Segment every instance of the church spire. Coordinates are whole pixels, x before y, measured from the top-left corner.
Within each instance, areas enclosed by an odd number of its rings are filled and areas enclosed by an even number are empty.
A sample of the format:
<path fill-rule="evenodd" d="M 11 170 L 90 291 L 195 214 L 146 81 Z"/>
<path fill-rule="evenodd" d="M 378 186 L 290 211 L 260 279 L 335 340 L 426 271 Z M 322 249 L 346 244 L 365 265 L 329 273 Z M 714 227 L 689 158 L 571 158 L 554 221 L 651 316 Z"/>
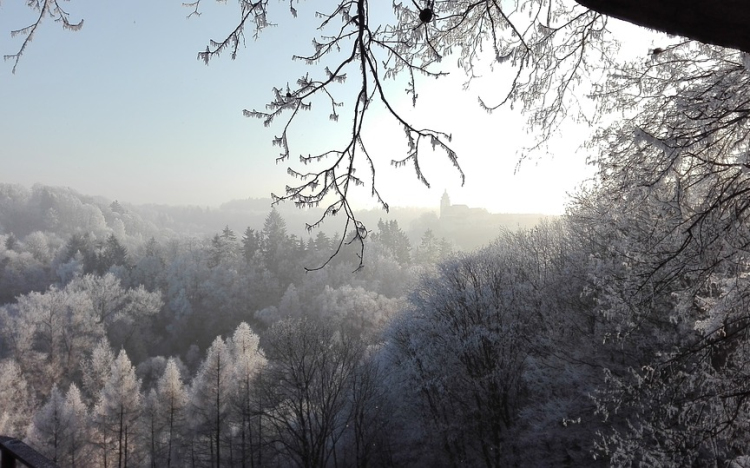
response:
<path fill-rule="evenodd" d="M 441 199 L 440 210 L 440 214 L 441 218 L 446 215 L 451 206 L 450 198 L 446 190 L 445 189 Z"/>

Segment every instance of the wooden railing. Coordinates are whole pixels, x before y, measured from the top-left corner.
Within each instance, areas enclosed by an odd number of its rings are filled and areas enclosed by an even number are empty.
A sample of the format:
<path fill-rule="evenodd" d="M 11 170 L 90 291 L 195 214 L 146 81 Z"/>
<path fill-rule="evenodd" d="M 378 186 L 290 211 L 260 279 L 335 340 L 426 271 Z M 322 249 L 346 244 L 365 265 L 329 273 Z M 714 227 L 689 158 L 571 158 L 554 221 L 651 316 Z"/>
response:
<path fill-rule="evenodd" d="M 34 468 L 59 468 L 57 464 L 52 462 L 35 450 L 20 440 L 13 438 L 4 436 L 0 436 L 0 468 L 19 468 L 23 467 Z"/>

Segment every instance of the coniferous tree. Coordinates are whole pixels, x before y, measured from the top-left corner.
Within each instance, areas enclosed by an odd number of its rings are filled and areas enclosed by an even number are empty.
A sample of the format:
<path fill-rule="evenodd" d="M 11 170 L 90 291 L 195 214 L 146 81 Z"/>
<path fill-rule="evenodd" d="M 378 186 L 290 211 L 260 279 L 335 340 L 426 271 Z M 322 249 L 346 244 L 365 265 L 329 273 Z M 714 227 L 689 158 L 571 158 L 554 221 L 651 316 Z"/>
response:
<path fill-rule="evenodd" d="M 236 235 L 227 225 L 223 230 L 221 234 L 217 234 L 212 238 L 208 265 L 210 268 L 214 268 L 223 263 L 227 262 L 236 257 L 237 251 L 237 242 Z"/>
<path fill-rule="evenodd" d="M 101 253 L 99 256 L 99 265 L 97 270 L 100 275 L 106 273 L 112 266 L 120 266 L 127 267 L 129 266 L 127 249 L 123 246 L 114 234 L 111 234 L 106 240 Z"/>
<path fill-rule="evenodd" d="M 96 402 L 101 392 L 105 385 L 109 380 L 111 375 L 111 371 L 115 358 L 108 340 L 103 337 L 96 345 L 92 351 L 90 357 L 81 363 L 83 388 L 90 401 Z"/>
<path fill-rule="evenodd" d="M 154 460 L 155 466 L 163 466 L 168 468 L 179 464 L 181 451 L 183 447 L 182 436 L 186 430 L 186 407 L 188 403 L 188 395 L 178 368 L 174 359 L 169 357 L 163 374 L 157 383 L 156 396 L 156 426 L 159 444 L 157 455 Z"/>
<path fill-rule="evenodd" d="M 21 368 L 13 358 L 0 361 L 0 395 L 0 434 L 13 437 L 22 438 L 28 421 L 29 414 L 32 410 L 33 402 L 27 382 L 22 373 Z"/>
<path fill-rule="evenodd" d="M 441 245 L 431 229 L 427 229 L 421 239 L 420 244 L 415 254 L 415 260 L 420 263 L 427 264 L 436 264 L 441 256 Z"/>
<path fill-rule="evenodd" d="M 224 439 L 227 435 L 224 430 L 228 414 L 232 387 L 232 359 L 226 344 L 221 337 L 217 337 L 208 350 L 205 358 L 192 382 L 189 393 L 191 424 L 198 443 L 191 448 L 203 461 L 211 466 L 220 466 L 223 462 L 222 449 L 224 445 Z"/>
<path fill-rule="evenodd" d="M 234 426 L 238 428 L 239 435 L 234 437 L 240 439 L 233 445 L 239 445 L 238 449 L 242 467 L 247 467 L 250 460 L 250 465 L 254 465 L 257 458 L 256 452 L 261 449 L 261 435 L 259 430 L 262 426 L 260 419 L 256 414 L 255 401 L 257 392 L 255 388 L 255 378 L 257 374 L 266 364 L 266 360 L 259 346 L 259 337 L 252 331 L 247 323 L 242 322 L 235 331 L 229 343 L 229 348 L 233 361 L 233 375 L 234 389 L 232 397 L 231 418 Z"/>
<path fill-rule="evenodd" d="M 12 250 L 16 249 L 19 245 L 19 244 L 18 240 L 15 235 L 12 232 L 6 237 L 5 242 L 5 248 L 8 250 Z"/>
<path fill-rule="evenodd" d="M 278 272 L 279 265 L 284 257 L 285 250 L 288 245 L 287 240 L 287 230 L 285 221 L 275 208 L 266 216 L 262 232 L 262 249 L 267 266 L 271 271 Z"/>
<path fill-rule="evenodd" d="M 376 241 L 402 265 L 410 263 L 411 259 L 411 244 L 407 236 L 399 226 L 396 220 L 387 221 L 385 222 L 381 219 L 378 223 L 378 231 L 373 239 Z"/>
<path fill-rule="evenodd" d="M 92 454 L 90 447 L 90 422 L 89 411 L 82 399 L 81 394 L 78 388 L 75 384 L 71 384 L 66 395 L 63 413 L 65 423 L 68 429 L 67 448 L 67 453 L 63 454 L 65 462 L 72 468 L 83 468 L 92 466 L 91 460 Z"/>
<path fill-rule="evenodd" d="M 246 263 L 250 263 L 253 259 L 256 253 L 261 250 L 261 233 L 257 232 L 249 227 L 248 227 L 245 232 L 242 239 L 242 249 L 243 257 Z"/>
<path fill-rule="evenodd" d="M 138 426 L 137 421 L 142 412 L 143 396 L 141 392 L 141 382 L 136 376 L 135 371 L 125 351 L 121 350 L 112 364 L 109 377 L 99 395 L 99 399 L 94 410 L 94 421 L 98 434 L 99 444 L 102 451 L 102 459 L 105 465 L 111 463 L 119 468 L 127 468 L 128 465 L 137 466 L 142 462 L 142 454 L 140 454 Z"/>
<path fill-rule="evenodd" d="M 83 235 L 77 234 L 72 235 L 67 242 L 64 248 L 63 261 L 68 261 L 81 254 L 86 263 L 86 271 L 87 273 L 92 271 L 94 266 L 92 262 L 94 255 L 89 235 L 88 233 Z"/>
<path fill-rule="evenodd" d="M 329 237 L 323 232 L 319 231 L 316 236 L 312 244 L 314 249 L 323 252 L 328 252 L 331 247 L 331 241 Z"/>
<path fill-rule="evenodd" d="M 28 444 L 33 447 L 52 461 L 63 467 L 78 468 L 95 466 L 89 458 L 91 454 L 88 448 L 89 428 L 88 411 L 75 384 L 71 384 L 66 396 L 62 395 L 55 384 L 47 401 L 35 414 L 28 429 L 26 439 Z"/>
<path fill-rule="evenodd" d="M 57 385 L 53 385 L 50 395 L 47 401 L 35 414 L 27 431 L 26 439 L 29 444 L 52 461 L 54 463 L 61 464 L 62 460 L 62 455 L 68 451 L 65 440 L 67 436 L 65 433 L 68 428 L 65 419 L 64 413 L 65 399 L 58 389 Z"/>

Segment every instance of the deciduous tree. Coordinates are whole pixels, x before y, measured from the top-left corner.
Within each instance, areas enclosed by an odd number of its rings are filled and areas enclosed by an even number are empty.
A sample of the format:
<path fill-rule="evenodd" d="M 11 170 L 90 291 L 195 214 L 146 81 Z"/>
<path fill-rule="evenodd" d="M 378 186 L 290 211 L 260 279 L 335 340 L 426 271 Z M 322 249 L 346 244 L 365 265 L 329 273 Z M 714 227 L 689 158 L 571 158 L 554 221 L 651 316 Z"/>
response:
<path fill-rule="evenodd" d="M 347 391 L 363 351 L 361 343 L 357 340 L 340 333 L 322 322 L 301 318 L 278 322 L 269 329 L 265 349 L 269 364 L 260 374 L 262 415 L 269 429 L 264 435 L 276 453 L 277 463 L 308 468 L 328 466 L 335 456 L 337 444 L 343 433 L 349 420 L 347 412 Z"/>

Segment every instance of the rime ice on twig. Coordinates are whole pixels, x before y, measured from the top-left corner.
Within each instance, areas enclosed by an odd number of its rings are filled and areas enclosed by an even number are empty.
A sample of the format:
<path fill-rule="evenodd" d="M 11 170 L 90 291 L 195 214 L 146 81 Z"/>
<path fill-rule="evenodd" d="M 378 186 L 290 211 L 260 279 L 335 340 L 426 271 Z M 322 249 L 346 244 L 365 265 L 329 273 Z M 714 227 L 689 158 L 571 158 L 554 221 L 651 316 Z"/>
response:
<path fill-rule="evenodd" d="M 16 53 L 2 56 L 6 61 L 11 60 L 14 64 L 11 72 L 15 74 L 20 59 L 33 39 L 36 32 L 46 17 L 51 18 L 52 20 L 61 24 L 63 29 L 74 31 L 80 30 L 83 26 L 83 19 L 76 23 L 69 22 L 69 13 L 60 7 L 58 0 L 28 0 L 26 5 L 39 12 L 34 23 L 23 28 L 11 31 L 11 37 L 25 36 L 24 40 Z"/>
<path fill-rule="evenodd" d="M 600 15 L 576 6 L 566 6 L 545 0 L 527 0 L 506 6 L 494 0 L 392 4 L 396 20 L 393 24 L 375 24 L 368 0 L 339 0 L 329 12 L 315 12 L 321 34 L 312 40 L 312 52 L 308 55 L 296 55 L 292 58 L 313 66 L 324 63 L 319 72 L 306 74 L 291 84 L 272 89 L 272 99 L 264 109 L 244 110 L 244 116 L 261 119 L 266 127 L 280 119 L 284 122 L 272 143 L 281 149 L 276 162 L 287 162 L 292 154 L 292 127 L 302 111 L 311 111 L 313 99 L 323 99 L 329 120 L 351 126 L 347 137 L 324 152 L 299 156 L 299 162 L 304 168 L 312 163 L 323 169 L 304 171 L 291 167 L 286 171 L 298 182 L 287 187 L 283 195 L 273 195 L 274 202 L 290 200 L 300 207 L 326 206 L 322 217 L 307 227 L 314 230 L 329 216 L 345 214 L 345 232 L 333 256 L 347 243 L 358 243 L 361 267 L 367 229 L 358 219 L 349 202 L 352 187 L 367 185 L 382 208 L 388 211 L 388 204 L 377 191 L 374 157 L 363 134 L 365 118 L 373 103 L 381 104 L 404 132 L 407 144 L 404 157 L 391 160 L 393 166 L 411 165 L 419 181 L 429 187 L 429 183 L 422 170 L 420 158 L 427 146 L 444 153 L 464 181 L 456 152 L 450 147 L 451 135 L 443 131 L 418 126 L 392 105 L 396 93 L 384 87 L 384 81 L 405 72 L 409 82 L 405 91 L 415 106 L 417 101 L 417 77 L 438 78 L 447 74 L 440 69 L 443 59 L 452 54 L 458 56 L 458 65 L 474 79 L 473 68 L 482 56 L 483 47 L 490 46 L 497 64 L 508 62 L 517 68 L 515 79 L 499 105 L 521 101 L 528 113 L 531 126 L 541 129 L 540 143 L 545 141 L 570 110 L 569 91 L 590 68 L 604 66 L 605 47 L 589 58 L 590 44 L 600 42 L 607 23 Z M 255 25 L 255 36 L 267 26 L 267 0 L 249 1 L 242 0 L 240 23 L 223 41 L 212 41 L 198 57 L 207 62 L 228 47 L 235 58 L 247 22 Z M 348 80 L 355 79 L 359 89 L 349 108 L 345 108 L 336 85 Z M 489 111 L 497 108 L 480 99 L 480 105 Z M 197 14 L 200 0 L 187 5 Z M 369 171 L 366 178 L 356 173 L 364 167 Z M 288 6 L 293 16 L 298 15 L 291 2 Z"/>

